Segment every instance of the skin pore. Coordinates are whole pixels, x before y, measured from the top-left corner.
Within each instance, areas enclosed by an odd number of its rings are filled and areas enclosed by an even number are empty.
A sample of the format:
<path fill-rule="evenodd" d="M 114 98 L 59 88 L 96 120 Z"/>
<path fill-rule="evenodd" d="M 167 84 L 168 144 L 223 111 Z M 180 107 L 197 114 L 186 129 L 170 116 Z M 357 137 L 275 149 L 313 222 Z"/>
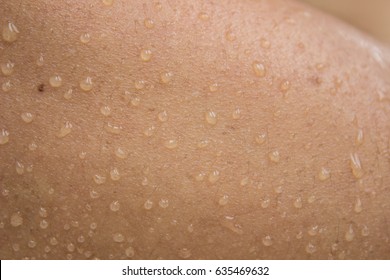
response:
<path fill-rule="evenodd" d="M 299 3 L 288 1 L 229 0 L 225 1 L 124 1 L 120 0 L 52 1 L 0 1 L 1 38 L 0 43 L 0 258 L 5 259 L 301 259 L 388 259 L 390 255 L 388 219 L 390 215 L 390 116 L 390 59 L 389 50 L 357 31 L 330 17 Z"/>

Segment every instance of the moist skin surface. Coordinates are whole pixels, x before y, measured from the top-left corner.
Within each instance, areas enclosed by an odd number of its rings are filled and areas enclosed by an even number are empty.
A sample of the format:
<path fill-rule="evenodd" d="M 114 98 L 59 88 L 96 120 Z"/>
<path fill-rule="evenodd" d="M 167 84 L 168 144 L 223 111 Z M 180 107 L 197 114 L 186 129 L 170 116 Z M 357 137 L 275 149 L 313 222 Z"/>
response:
<path fill-rule="evenodd" d="M 390 175 L 390 59 L 389 50 L 365 35 L 331 17 L 293 1 L 163 1 L 88 0 L 84 1 L 0 1 L 0 191 L 0 259 L 368 259 L 389 259 Z"/>

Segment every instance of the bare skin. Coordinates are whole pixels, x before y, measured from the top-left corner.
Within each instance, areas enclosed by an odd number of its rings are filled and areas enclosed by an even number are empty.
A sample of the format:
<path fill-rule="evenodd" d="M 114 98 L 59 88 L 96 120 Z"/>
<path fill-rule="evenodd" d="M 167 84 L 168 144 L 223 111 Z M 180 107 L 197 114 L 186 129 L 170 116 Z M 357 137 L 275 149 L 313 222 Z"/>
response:
<path fill-rule="evenodd" d="M 389 51 L 376 42 L 338 21 L 298 3 L 287 1 L 168 1 L 152 2 L 116 0 L 110 7 L 99 1 L 0 1 L 1 26 L 6 26 L 0 45 L 0 63 L 4 66 L 0 78 L 0 189 L 0 258 L 5 259 L 35 258 L 40 259 L 126 259 L 389 259 L 390 175 L 389 147 L 390 125 L 390 84 Z M 19 33 L 7 32 L 8 22 L 14 23 Z"/>

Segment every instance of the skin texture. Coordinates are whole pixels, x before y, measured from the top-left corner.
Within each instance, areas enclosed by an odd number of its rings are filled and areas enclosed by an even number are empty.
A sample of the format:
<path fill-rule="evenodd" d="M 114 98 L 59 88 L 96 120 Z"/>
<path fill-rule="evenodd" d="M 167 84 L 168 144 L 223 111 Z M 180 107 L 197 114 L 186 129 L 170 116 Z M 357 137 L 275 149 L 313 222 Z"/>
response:
<path fill-rule="evenodd" d="M 0 1 L 2 27 L 13 21 L 19 32 L 14 42 L 0 41 L 0 63 L 13 62 L 14 66 L 12 74 L 0 76 L 0 136 L 5 143 L 0 145 L 0 258 L 5 259 L 37 258 L 42 259 L 388 259 L 390 255 L 389 233 L 390 201 L 389 113 L 390 89 L 389 51 L 376 42 L 338 21 L 299 3 L 287 1 L 147 1 L 114 1 L 110 7 L 99 1 Z M 91 77 L 93 87 L 87 92 L 84 80 Z"/>

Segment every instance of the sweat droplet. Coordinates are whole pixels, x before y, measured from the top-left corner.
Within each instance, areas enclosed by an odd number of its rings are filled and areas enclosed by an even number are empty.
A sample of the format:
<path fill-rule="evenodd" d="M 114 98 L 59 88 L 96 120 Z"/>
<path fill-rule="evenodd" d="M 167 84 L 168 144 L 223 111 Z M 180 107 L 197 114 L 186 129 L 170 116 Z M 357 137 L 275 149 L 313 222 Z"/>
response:
<path fill-rule="evenodd" d="M 7 24 L 3 26 L 2 34 L 3 40 L 10 43 L 16 41 L 18 37 L 19 33 L 19 31 L 15 24 L 11 22 L 8 22 Z"/>
<path fill-rule="evenodd" d="M 96 184 L 100 184 L 98 185 L 105 183 L 106 179 L 106 177 L 101 175 L 96 174 L 96 175 L 93 176 L 93 178 Z"/>
<path fill-rule="evenodd" d="M 232 114 L 232 118 L 235 120 L 237 120 L 241 118 L 241 110 L 238 108 L 234 110 Z"/>
<path fill-rule="evenodd" d="M 362 210 L 362 204 L 360 198 L 357 198 L 357 199 L 354 206 L 354 210 L 356 213 L 360 213 Z"/>
<path fill-rule="evenodd" d="M 255 136 L 255 140 L 257 144 L 262 145 L 264 143 L 265 143 L 267 135 L 266 133 L 260 133 Z"/>
<path fill-rule="evenodd" d="M 134 257 L 135 253 L 135 251 L 133 247 L 128 247 L 125 251 L 126 256 L 130 258 L 133 257 Z"/>
<path fill-rule="evenodd" d="M 168 199 L 161 198 L 159 202 L 159 206 L 162 208 L 167 208 L 169 206 L 169 202 Z"/>
<path fill-rule="evenodd" d="M 15 168 L 17 173 L 20 175 L 24 174 L 24 168 L 25 168 L 23 164 L 21 162 L 17 161 L 16 162 L 16 168 Z"/>
<path fill-rule="evenodd" d="M 18 212 L 11 214 L 10 222 L 13 227 L 17 227 L 22 225 L 23 223 L 23 219 L 20 213 Z"/>
<path fill-rule="evenodd" d="M 2 145 L 6 144 L 9 140 L 9 132 L 7 130 L 3 129 L 1 130 L 0 131 L 0 145 Z"/>
<path fill-rule="evenodd" d="M 318 175 L 318 177 L 321 181 L 325 181 L 326 180 L 330 177 L 330 173 L 329 169 L 322 167 Z"/>
<path fill-rule="evenodd" d="M 294 202 L 294 207 L 297 208 L 302 208 L 302 201 L 301 197 L 298 197 Z"/>
<path fill-rule="evenodd" d="M 33 115 L 31 113 L 27 112 L 23 113 L 21 115 L 22 120 L 26 123 L 31 123 L 33 119 Z"/>
<path fill-rule="evenodd" d="M 354 238 L 355 235 L 352 225 L 349 225 L 349 226 L 345 234 L 345 237 L 346 241 L 351 242 Z"/>
<path fill-rule="evenodd" d="M 153 206 L 153 202 L 152 201 L 148 199 L 144 204 L 144 208 L 147 210 L 150 210 Z"/>
<path fill-rule="evenodd" d="M 364 134 L 363 129 L 358 129 L 356 136 L 355 141 L 356 146 L 358 146 L 362 144 L 363 144 L 364 140 Z"/>
<path fill-rule="evenodd" d="M 109 116 L 111 114 L 111 110 L 110 106 L 106 105 L 105 105 L 101 107 L 100 110 L 101 114 L 105 116 Z"/>
<path fill-rule="evenodd" d="M 208 180 L 211 184 L 215 183 L 219 180 L 220 174 L 221 173 L 217 170 L 213 170 L 209 175 Z"/>
<path fill-rule="evenodd" d="M 62 138 L 66 136 L 70 133 L 71 133 L 73 125 L 72 127 L 72 124 L 68 121 L 66 121 L 62 126 L 60 129 L 61 130 L 57 133 L 57 137 L 60 138 Z"/>
<path fill-rule="evenodd" d="M 114 235 L 113 233 L 113 238 L 114 242 L 120 243 L 124 241 L 125 238 L 124 237 L 121 233 L 115 233 Z"/>
<path fill-rule="evenodd" d="M 119 211 L 120 207 L 120 205 L 119 201 L 115 201 L 111 202 L 110 206 L 110 210 L 114 212 L 115 212 Z"/>
<path fill-rule="evenodd" d="M 161 112 L 158 114 L 158 120 L 162 122 L 166 122 L 168 119 L 168 115 L 166 111 L 165 110 Z"/>
<path fill-rule="evenodd" d="M 85 44 L 87 44 L 91 39 L 91 37 L 89 33 L 83 33 L 80 37 L 80 41 Z"/>
<path fill-rule="evenodd" d="M 285 81 L 282 81 L 280 85 L 280 89 L 283 93 L 288 91 L 290 89 L 290 85 L 291 86 L 289 81 L 287 80 L 283 80 Z"/>
<path fill-rule="evenodd" d="M 256 76 L 260 77 L 264 77 L 266 74 L 266 70 L 264 65 L 263 64 L 256 61 L 252 64 L 252 66 L 253 70 Z"/>
<path fill-rule="evenodd" d="M 93 85 L 92 80 L 92 78 L 90 77 L 86 77 L 85 79 L 80 81 L 80 88 L 84 91 L 89 91 L 91 90 Z"/>
<path fill-rule="evenodd" d="M 112 6 L 114 2 L 114 0 L 102 0 L 102 3 L 107 6 Z"/>
<path fill-rule="evenodd" d="M 273 162 L 278 163 L 280 160 L 280 155 L 279 151 L 275 150 L 269 153 L 269 159 Z"/>
<path fill-rule="evenodd" d="M 124 148 L 119 147 L 115 150 L 115 154 L 118 158 L 123 159 L 127 158 L 128 154 L 128 151 Z"/>
<path fill-rule="evenodd" d="M 62 79 L 59 75 L 55 75 L 51 77 L 50 76 L 49 82 L 51 86 L 56 88 L 61 86 L 62 84 Z"/>
<path fill-rule="evenodd" d="M 151 137 L 154 133 L 155 129 L 155 125 L 154 127 L 153 125 L 149 127 L 144 130 L 144 135 L 148 137 Z"/>
<path fill-rule="evenodd" d="M 111 168 L 110 175 L 111 179 L 114 181 L 115 181 L 119 180 L 121 176 L 117 168 L 113 168 L 112 170 Z"/>
<path fill-rule="evenodd" d="M 173 73 L 171 72 L 167 72 L 162 74 L 161 73 L 160 79 L 161 77 L 161 82 L 165 84 L 166 84 L 170 83 L 173 77 Z"/>
<path fill-rule="evenodd" d="M 273 243 L 272 238 L 269 236 L 265 236 L 262 240 L 263 245 L 268 247 L 272 245 Z"/>
<path fill-rule="evenodd" d="M 168 139 L 170 140 L 166 140 L 164 143 L 164 146 L 169 149 L 173 149 L 177 147 L 178 143 L 177 140 L 173 139 Z"/>
<path fill-rule="evenodd" d="M 351 170 L 354 176 L 359 179 L 363 177 L 364 173 L 360 160 L 357 154 L 355 152 L 354 154 L 350 154 L 350 164 Z"/>
<path fill-rule="evenodd" d="M 140 56 L 141 59 L 146 62 L 151 60 L 152 55 L 152 51 L 149 49 L 145 49 L 141 51 Z"/>
<path fill-rule="evenodd" d="M 311 254 L 315 253 L 317 249 L 316 248 L 313 244 L 309 243 L 305 248 L 305 251 L 310 254 Z"/>
<path fill-rule="evenodd" d="M 110 133 L 115 134 L 120 134 L 122 130 L 122 127 L 118 125 L 110 124 L 112 123 L 107 123 L 106 127 L 105 125 L 105 130 Z"/>
<path fill-rule="evenodd" d="M 179 250 L 178 254 L 180 258 L 187 259 L 191 257 L 191 250 L 190 250 L 186 248 L 183 248 Z"/>
<path fill-rule="evenodd" d="M 5 63 L 2 63 L 1 66 L 1 70 L 4 75 L 7 76 L 12 74 L 14 70 L 14 66 L 15 64 L 10 61 L 9 61 Z"/>
<path fill-rule="evenodd" d="M 219 199 L 218 203 L 220 206 L 224 206 L 227 205 L 227 204 L 229 200 L 229 199 L 228 195 L 224 195 Z"/>
<path fill-rule="evenodd" d="M 148 18 L 144 20 L 144 26 L 149 29 L 153 29 L 155 25 L 154 21 L 152 19 Z"/>
<path fill-rule="evenodd" d="M 211 125 L 215 125 L 217 122 L 217 114 L 213 111 L 208 111 L 207 113 L 206 111 L 205 118 L 206 122 Z"/>

